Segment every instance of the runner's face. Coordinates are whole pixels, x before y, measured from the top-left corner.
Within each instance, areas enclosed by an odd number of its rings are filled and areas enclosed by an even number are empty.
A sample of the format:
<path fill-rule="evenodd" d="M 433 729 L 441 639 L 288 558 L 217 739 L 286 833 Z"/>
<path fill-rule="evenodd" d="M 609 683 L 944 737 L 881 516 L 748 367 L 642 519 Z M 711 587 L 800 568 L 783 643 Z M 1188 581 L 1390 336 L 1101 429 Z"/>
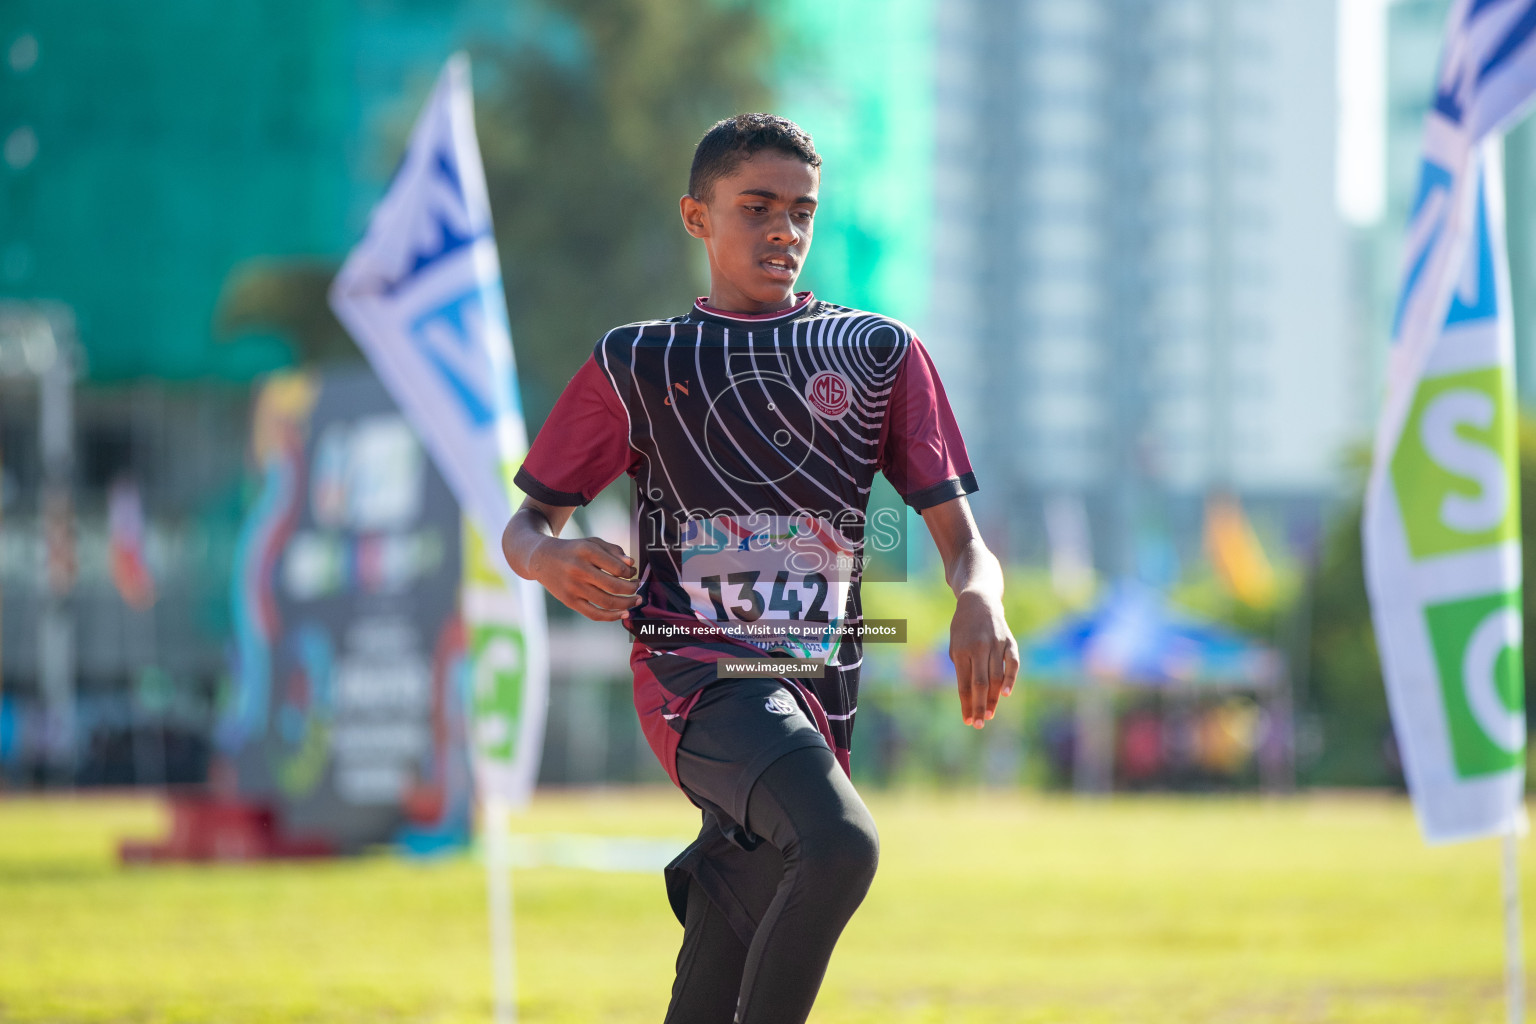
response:
<path fill-rule="evenodd" d="M 682 200 L 682 215 L 689 233 L 705 241 L 711 274 L 710 305 L 727 311 L 757 313 L 786 308 L 794 303 L 794 286 L 810 246 L 820 172 L 796 156 L 766 149 L 742 161 L 733 172 L 716 180 L 708 203 L 686 195 Z"/>

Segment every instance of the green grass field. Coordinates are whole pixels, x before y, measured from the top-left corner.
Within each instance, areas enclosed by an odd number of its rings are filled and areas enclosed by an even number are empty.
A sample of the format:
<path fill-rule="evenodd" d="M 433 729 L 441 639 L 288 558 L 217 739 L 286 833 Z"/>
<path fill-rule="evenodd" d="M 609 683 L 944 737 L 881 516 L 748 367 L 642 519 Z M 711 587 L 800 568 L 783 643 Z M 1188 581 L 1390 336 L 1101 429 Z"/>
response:
<path fill-rule="evenodd" d="M 824 1024 L 1034 1022 L 1491 1022 L 1503 1020 L 1498 845 L 1489 841 L 1432 849 L 1421 844 L 1405 800 L 1314 795 L 1291 800 L 1138 798 L 1086 803 L 1009 793 L 960 795 L 876 794 L 871 803 L 882 832 L 882 864 L 873 891 L 839 947 L 813 1020 Z M 0 799 L 0 1022 L 483 1022 L 490 1014 L 483 871 L 469 856 L 415 864 L 385 855 L 333 863 L 122 869 L 112 859 L 117 838 L 159 834 L 162 814 L 149 801 Z M 524 1022 L 660 1022 L 679 930 L 666 907 L 659 876 L 537 868 L 515 872 L 521 1016 Z M 672 791 L 543 794 L 515 826 L 521 832 L 575 832 L 688 839 L 695 818 Z"/>

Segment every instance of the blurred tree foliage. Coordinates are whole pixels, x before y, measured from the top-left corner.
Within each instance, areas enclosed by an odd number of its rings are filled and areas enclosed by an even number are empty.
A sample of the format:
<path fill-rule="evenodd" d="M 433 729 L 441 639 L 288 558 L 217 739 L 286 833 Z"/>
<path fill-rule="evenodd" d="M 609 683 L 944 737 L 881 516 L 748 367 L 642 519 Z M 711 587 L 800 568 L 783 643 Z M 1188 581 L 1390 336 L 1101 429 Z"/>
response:
<path fill-rule="evenodd" d="M 768 71 L 775 56 L 774 31 L 753 6 L 728 0 L 529 0 L 518 8 L 524 30 L 516 43 L 474 45 L 477 129 L 492 205 L 530 435 L 541 425 L 556 397 L 604 331 L 631 321 L 677 315 L 708 288 L 703 250 L 681 227 L 677 208 L 698 138 L 718 119 L 769 105 Z M 265 259 L 238 266 L 226 282 L 215 325 L 224 338 L 250 331 L 274 331 L 291 342 L 303 363 L 322 364 L 361 358 L 330 312 L 324 295 L 337 266 L 318 261 Z M 410 123 L 404 123 L 395 148 L 403 149 Z"/>
<path fill-rule="evenodd" d="M 999 714 L 980 736 L 962 724 L 953 670 L 946 658 L 955 599 L 938 568 L 929 569 L 904 582 L 866 583 L 861 592 L 865 619 L 901 619 L 907 623 L 907 644 L 865 644 L 854 768 L 856 781 L 878 785 L 953 785 L 963 783 L 1013 784 L 1040 781 L 1038 745 L 1024 737 L 1038 734 L 1041 715 L 1060 713 L 1060 697 L 1020 683 L 1014 697 L 1000 705 Z M 1005 570 L 1004 614 L 1020 645 L 1076 608 L 1055 591 L 1046 569 L 1014 565 Z"/>
<path fill-rule="evenodd" d="M 224 341 L 232 340 L 248 332 L 275 332 L 291 344 L 300 361 L 310 366 L 362 360 L 362 355 L 330 309 L 327 294 L 338 267 L 329 262 L 312 259 L 257 258 L 236 266 L 225 279 L 215 314 L 215 334 Z"/>
<path fill-rule="evenodd" d="M 551 0 L 530 5 L 530 15 L 567 30 L 543 32 L 515 47 L 482 47 L 473 52 L 477 73 L 477 129 L 485 162 L 530 433 L 543 421 L 555 398 L 604 332 L 618 324 L 682 313 L 708 286 L 702 248 L 681 227 L 676 201 L 686 190 L 693 149 L 704 130 L 721 118 L 768 105 L 767 74 L 774 51 L 771 29 L 753 6 L 714 0 Z"/>
<path fill-rule="evenodd" d="M 943 576 L 941 568 L 935 568 L 903 582 L 865 583 L 861 589 L 862 611 L 866 619 L 897 619 L 907 622 L 907 646 L 917 652 L 947 652 L 950 625 L 955 609 L 955 598 Z M 1056 623 L 1064 614 L 1078 609 L 1062 598 L 1053 587 L 1048 571 L 1036 567 L 1010 566 L 1005 570 L 1004 615 L 1021 646 L 1026 638 Z"/>
<path fill-rule="evenodd" d="M 1303 600 L 1310 600 L 1310 654 L 1302 706 L 1314 714 L 1322 730 L 1320 751 L 1307 774 L 1310 781 L 1336 785 L 1373 785 L 1400 781 L 1391 752 L 1391 727 L 1364 581 L 1361 530 L 1362 501 L 1357 495 L 1347 514 L 1340 516 L 1327 539 L 1312 583 Z M 1520 479 L 1524 579 L 1536 579 L 1536 443 L 1536 419 L 1523 415 L 1519 423 Z M 1536 653 L 1530 644 L 1525 647 L 1526 713 L 1530 724 L 1536 705 L 1532 684 Z M 1360 491 L 1368 471 L 1369 452 L 1359 452 L 1352 460 Z M 1525 604 L 1525 636 L 1536 636 L 1536 601 Z"/>
<path fill-rule="evenodd" d="M 1170 602 L 1180 610 L 1200 618 L 1230 626 L 1250 636 L 1284 647 L 1289 622 L 1306 579 L 1303 565 L 1291 559 L 1276 558 L 1273 563 L 1276 585 L 1273 600 L 1263 605 L 1250 604 L 1234 594 L 1229 585 L 1206 563 L 1197 563 L 1194 572 L 1179 581 L 1169 592 Z"/>

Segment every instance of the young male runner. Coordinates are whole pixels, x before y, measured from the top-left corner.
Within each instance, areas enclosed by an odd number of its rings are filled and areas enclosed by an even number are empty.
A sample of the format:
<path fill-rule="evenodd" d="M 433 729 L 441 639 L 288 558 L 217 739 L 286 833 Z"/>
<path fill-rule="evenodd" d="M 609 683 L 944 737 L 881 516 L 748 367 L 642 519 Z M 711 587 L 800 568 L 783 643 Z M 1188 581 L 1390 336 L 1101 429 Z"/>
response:
<path fill-rule="evenodd" d="M 1014 683 L 1018 649 L 1001 612 L 1001 569 L 979 536 L 964 495 L 977 489 L 961 437 L 929 356 L 907 327 L 892 319 L 823 302 L 792 290 L 810 245 L 821 163 L 808 134 L 784 118 L 748 113 L 715 124 L 698 144 L 681 210 L 685 229 L 706 245 L 711 293 L 685 314 L 610 330 L 563 392 L 515 479 L 528 498 L 507 525 L 502 546 L 512 568 L 591 620 L 625 620 L 631 633 L 635 702 L 646 737 L 672 779 L 705 814 L 701 836 L 668 868 L 668 896 L 685 929 L 667 1022 L 677 1024 L 799 1024 L 807 1019 L 837 938 L 868 890 L 879 854 L 875 826 L 846 774 L 861 659 L 859 584 L 870 482 L 879 470 L 926 521 L 957 599 L 950 644 L 964 722 L 979 729 Z M 626 471 L 635 480 L 635 557 L 600 539 L 559 540 L 568 516 Z M 732 674 L 732 661 L 770 653 L 806 666 L 825 660 L 824 675 Z"/>

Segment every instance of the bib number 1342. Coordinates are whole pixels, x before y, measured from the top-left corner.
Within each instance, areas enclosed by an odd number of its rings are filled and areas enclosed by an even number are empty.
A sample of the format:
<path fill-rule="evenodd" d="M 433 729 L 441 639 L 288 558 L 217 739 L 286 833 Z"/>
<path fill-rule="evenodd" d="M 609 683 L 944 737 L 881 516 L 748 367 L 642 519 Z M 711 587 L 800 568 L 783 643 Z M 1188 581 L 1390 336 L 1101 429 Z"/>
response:
<path fill-rule="evenodd" d="M 831 585 L 822 573 L 794 574 L 785 570 L 778 571 L 771 582 L 762 579 L 762 571 L 748 570 L 700 577 L 700 581 L 713 607 L 715 622 L 732 621 L 755 622 L 768 612 L 770 619 L 786 619 L 810 622 L 830 622 L 827 604 Z"/>

